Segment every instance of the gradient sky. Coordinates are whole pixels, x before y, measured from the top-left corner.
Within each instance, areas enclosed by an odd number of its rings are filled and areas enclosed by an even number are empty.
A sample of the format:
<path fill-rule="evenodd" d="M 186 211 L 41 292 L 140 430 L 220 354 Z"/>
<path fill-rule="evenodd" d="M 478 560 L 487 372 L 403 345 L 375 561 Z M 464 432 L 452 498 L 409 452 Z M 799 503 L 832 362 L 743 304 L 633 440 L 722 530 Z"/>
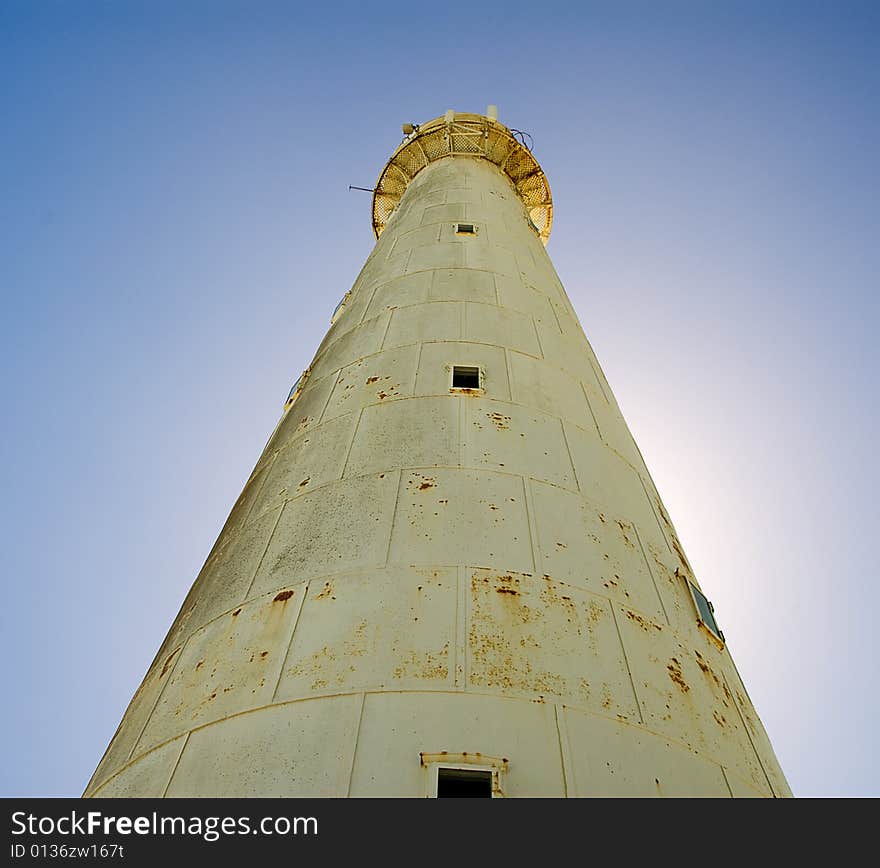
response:
<path fill-rule="evenodd" d="M 500 121 L 530 132 L 555 196 L 555 223 L 548 249 L 662 495 L 796 796 L 879 796 L 877 658 L 870 625 L 880 606 L 878 572 L 870 541 L 877 534 L 878 334 L 880 94 L 880 4 L 851 2 L 441 3 L 108 2 L 4 1 L 0 7 L 0 242 L 2 429 L 0 524 L 5 601 L 0 613 L 4 699 L 0 796 L 77 796 L 82 792 L 276 422 L 289 387 L 313 356 L 332 311 L 372 248 L 368 193 L 348 192 L 348 184 L 370 187 L 401 137 L 400 123 L 498 104 Z"/>

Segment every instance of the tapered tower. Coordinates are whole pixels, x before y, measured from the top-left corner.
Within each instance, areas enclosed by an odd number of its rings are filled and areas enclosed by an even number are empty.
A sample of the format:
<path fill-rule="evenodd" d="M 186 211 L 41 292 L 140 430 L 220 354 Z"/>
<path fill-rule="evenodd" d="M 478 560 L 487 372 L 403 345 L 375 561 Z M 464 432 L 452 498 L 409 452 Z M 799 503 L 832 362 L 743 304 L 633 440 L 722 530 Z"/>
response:
<path fill-rule="evenodd" d="M 406 136 L 381 173 L 372 201 L 376 248 L 333 314 L 330 329 L 284 407 L 283 415 L 85 792 L 96 796 L 788 796 L 790 790 L 656 489 L 545 249 L 553 218 L 549 185 L 534 156 L 490 108 L 488 116 L 454 113 L 405 130 Z"/>

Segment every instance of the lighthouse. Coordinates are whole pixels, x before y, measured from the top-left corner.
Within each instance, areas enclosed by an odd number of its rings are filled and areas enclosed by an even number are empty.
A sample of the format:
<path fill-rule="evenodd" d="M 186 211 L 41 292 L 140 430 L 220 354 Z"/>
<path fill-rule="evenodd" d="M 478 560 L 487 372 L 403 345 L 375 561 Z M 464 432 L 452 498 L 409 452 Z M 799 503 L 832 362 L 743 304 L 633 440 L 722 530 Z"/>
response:
<path fill-rule="evenodd" d="M 554 215 L 549 183 L 523 136 L 499 122 L 492 106 L 485 115 L 451 112 L 423 124 L 409 124 L 373 189 L 372 226 L 377 242 L 350 290 L 327 295 L 330 329 L 287 398 L 279 421 L 85 791 L 85 796 L 354 797 L 783 797 L 791 792 L 736 667 L 711 600 L 711 579 L 696 576 L 546 249 Z"/>

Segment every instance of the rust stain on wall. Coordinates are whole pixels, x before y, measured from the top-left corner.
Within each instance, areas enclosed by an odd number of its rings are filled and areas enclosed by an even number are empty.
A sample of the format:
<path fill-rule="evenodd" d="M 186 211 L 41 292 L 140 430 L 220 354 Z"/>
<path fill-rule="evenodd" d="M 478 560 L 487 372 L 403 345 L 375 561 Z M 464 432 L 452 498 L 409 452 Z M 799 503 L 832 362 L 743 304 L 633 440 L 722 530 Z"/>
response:
<path fill-rule="evenodd" d="M 159 675 L 160 678 L 164 676 L 170 667 L 172 662 L 174 658 L 180 651 L 182 646 L 180 646 L 173 651 L 172 651 L 165 661 L 162 669 Z"/>
<path fill-rule="evenodd" d="M 400 662 L 393 671 L 393 676 L 399 679 L 414 677 L 429 680 L 446 680 L 449 674 L 448 661 L 447 663 L 449 643 L 446 643 L 437 655 L 427 651 L 411 651 L 402 658 Z"/>
<path fill-rule="evenodd" d="M 497 412 L 486 413 L 487 418 L 493 423 L 498 430 L 509 430 L 510 426 L 511 417 Z"/>
<path fill-rule="evenodd" d="M 683 693 L 687 693 L 690 689 L 690 687 L 683 678 L 680 662 L 675 658 L 671 658 L 671 662 L 666 667 L 670 678 L 679 688 Z"/>
<path fill-rule="evenodd" d="M 625 610 L 627 618 L 628 618 L 636 623 L 646 632 L 650 632 L 652 628 L 662 632 L 662 626 L 651 621 L 632 611 L 627 609 Z"/>

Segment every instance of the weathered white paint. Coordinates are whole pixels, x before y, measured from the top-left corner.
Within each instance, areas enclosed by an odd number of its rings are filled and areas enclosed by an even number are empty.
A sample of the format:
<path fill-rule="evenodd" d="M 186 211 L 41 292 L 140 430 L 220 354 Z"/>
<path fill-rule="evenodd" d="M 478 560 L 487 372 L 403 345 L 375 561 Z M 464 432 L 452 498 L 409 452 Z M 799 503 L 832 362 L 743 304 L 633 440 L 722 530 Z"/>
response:
<path fill-rule="evenodd" d="M 450 156 L 429 162 L 409 183 L 311 365 L 300 395 L 284 414 L 86 791 L 86 796 L 219 795 L 423 796 L 429 789 L 419 754 L 506 758 L 498 784 L 506 796 L 790 796 L 790 790 L 728 653 L 701 627 L 685 581 L 695 578 L 599 365 L 513 183 L 496 164 L 478 157 Z M 451 390 L 451 365 L 478 365 L 484 377 L 479 391 Z M 455 234 L 459 220 L 476 224 L 476 235 Z"/>

